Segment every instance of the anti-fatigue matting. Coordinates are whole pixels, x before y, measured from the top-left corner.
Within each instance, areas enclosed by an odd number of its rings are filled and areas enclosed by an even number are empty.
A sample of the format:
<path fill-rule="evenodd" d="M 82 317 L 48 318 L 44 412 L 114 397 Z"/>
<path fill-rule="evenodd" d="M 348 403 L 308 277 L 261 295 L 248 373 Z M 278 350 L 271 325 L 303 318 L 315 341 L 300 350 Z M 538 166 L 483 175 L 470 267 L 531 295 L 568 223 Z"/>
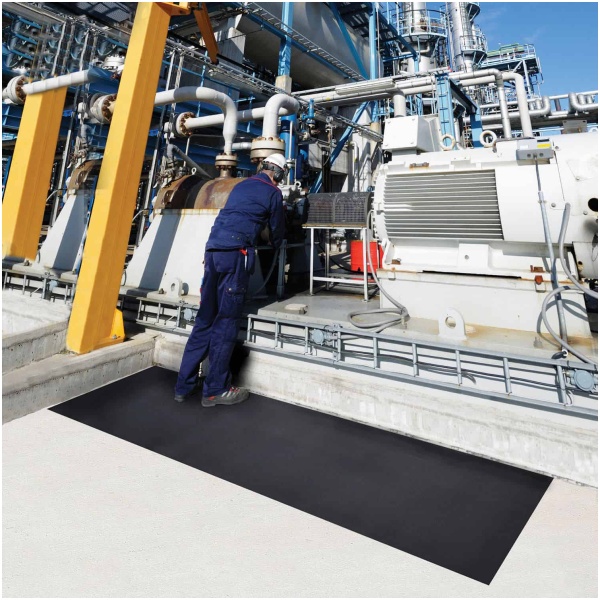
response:
<path fill-rule="evenodd" d="M 179 405 L 172 397 L 177 373 L 154 367 L 54 407 L 55 412 L 335 524 L 489 585 L 551 482 L 551 478 L 294 405 L 254 395 L 240 406 L 203 408 L 197 396 Z"/>

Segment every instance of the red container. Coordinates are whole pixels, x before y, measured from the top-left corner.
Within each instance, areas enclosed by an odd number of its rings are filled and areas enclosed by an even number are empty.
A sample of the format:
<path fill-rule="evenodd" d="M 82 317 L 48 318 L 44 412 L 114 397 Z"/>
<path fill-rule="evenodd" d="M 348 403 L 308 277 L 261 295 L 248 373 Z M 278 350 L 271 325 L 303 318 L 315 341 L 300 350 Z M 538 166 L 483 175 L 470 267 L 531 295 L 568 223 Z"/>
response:
<path fill-rule="evenodd" d="M 363 241 L 359 240 L 356 240 L 351 242 L 350 252 L 351 264 L 351 271 L 363 272 Z M 375 240 L 370 242 L 371 261 L 375 269 L 380 268 L 383 256 L 383 249 Z M 367 269 L 369 273 L 371 271 L 367 256 Z"/>

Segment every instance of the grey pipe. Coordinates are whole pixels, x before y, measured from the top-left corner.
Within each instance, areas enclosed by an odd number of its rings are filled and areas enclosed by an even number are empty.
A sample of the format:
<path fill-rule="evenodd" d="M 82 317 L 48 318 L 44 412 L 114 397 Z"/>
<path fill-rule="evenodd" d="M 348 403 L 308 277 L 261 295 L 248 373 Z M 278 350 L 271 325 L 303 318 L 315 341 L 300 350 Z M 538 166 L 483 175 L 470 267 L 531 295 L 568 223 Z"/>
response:
<path fill-rule="evenodd" d="M 510 119 L 508 113 L 508 108 L 505 90 L 501 76 L 500 77 L 496 77 L 497 91 L 502 122 L 504 138 L 509 139 L 512 137 L 512 133 Z"/>
<path fill-rule="evenodd" d="M 597 110 L 598 108 L 598 101 L 591 104 L 586 104 L 579 101 L 577 94 L 573 93 L 569 93 L 568 96 L 570 108 L 574 111 L 580 112 L 584 111 Z M 584 96 L 584 94 L 580 94 L 580 96 Z"/>
<path fill-rule="evenodd" d="M 189 130 L 222 125 L 224 121 L 224 114 L 218 114 L 214 115 L 199 117 L 194 117 L 186 120 L 186 128 Z M 238 123 L 259 120 L 263 120 L 266 106 L 237 112 L 237 119 Z M 291 114 L 287 108 L 281 107 L 279 111 L 279 116 L 285 116 Z"/>
<path fill-rule="evenodd" d="M 299 109 L 300 105 L 297 99 L 285 94 L 276 94 L 268 100 L 265 107 L 262 136 L 266 138 L 278 136 L 278 121 L 280 108 L 285 108 L 290 111 L 291 114 L 295 114 Z"/>
<path fill-rule="evenodd" d="M 538 195 L 542 218 L 544 233 L 549 255 L 551 279 L 554 291 L 559 288 L 554 252 L 551 236 L 544 195 L 541 186 L 538 161 L 536 155 L 535 163 L 538 191 Z M 559 324 L 560 338 L 566 342 L 567 338 L 566 322 L 564 312 L 564 307 L 560 295 L 557 295 L 557 309 Z"/>
<path fill-rule="evenodd" d="M 459 81 L 466 87 L 488 83 L 496 83 L 499 91 L 503 87 L 500 81 L 514 81 L 518 104 L 521 117 L 521 126 L 524 137 L 533 137 L 533 131 L 529 114 L 528 100 L 523 77 L 517 73 L 511 72 L 502 72 L 496 69 L 485 69 L 469 73 L 452 73 L 449 75 L 451 79 Z M 509 117 L 507 122 L 511 123 Z"/>
<path fill-rule="evenodd" d="M 21 86 L 17 86 L 18 81 L 22 76 L 15 77 L 7 84 L 2 93 L 2 100 L 7 99 L 16 104 L 23 104 L 25 100 L 17 95 L 17 87 L 19 87 L 19 91 L 27 95 L 35 94 L 67 87 L 75 87 L 83 85 L 96 80 L 109 78 L 111 74 L 97 67 L 91 67 L 90 69 L 79 71 L 56 77 L 25 84 Z"/>
<path fill-rule="evenodd" d="M 88 69 L 44 80 L 26 84 L 22 88 L 25 93 L 29 95 L 59 89 L 65 87 L 78 86 L 83 85 L 96 80 L 109 77 L 112 75 L 97 67 L 92 67 Z"/>
<path fill-rule="evenodd" d="M 550 97 L 544 96 L 541 102 L 541 108 L 529 111 L 530 117 L 536 118 L 546 116 L 551 113 Z M 488 124 L 489 123 L 497 123 L 498 121 L 499 114 L 486 115 L 482 115 L 481 119 L 482 123 Z M 516 111 L 508 112 L 508 116 L 511 121 L 518 121 L 520 118 L 520 113 Z M 485 105 L 485 107 L 499 106 L 497 104 L 495 105 Z M 511 105 L 515 103 L 507 103 Z M 484 109 L 484 106 L 480 107 Z"/>
<path fill-rule="evenodd" d="M 172 160 L 174 153 L 178 155 L 187 165 L 196 170 L 196 172 L 204 178 L 209 180 L 214 178 L 209 174 L 186 154 L 182 150 L 172 143 L 168 143 L 166 150 L 166 155 L 168 159 Z"/>
<path fill-rule="evenodd" d="M 234 143 L 232 147 L 234 152 L 235 151 L 244 151 L 251 150 L 252 146 L 252 142 L 237 142 L 239 143 Z"/>
<path fill-rule="evenodd" d="M 393 104 L 394 116 L 397 117 L 401 116 L 403 117 L 407 115 L 406 94 L 402 91 L 398 91 L 393 97 Z"/>
<path fill-rule="evenodd" d="M 237 133 L 237 112 L 235 104 L 231 98 L 225 94 L 205 87 L 193 87 L 182 87 L 171 90 L 160 92 L 155 95 L 155 106 L 194 100 L 201 101 L 218 106 L 223 110 L 224 116 L 223 136 L 225 141 L 224 150 L 225 154 L 232 154 L 232 145 Z"/>
<path fill-rule="evenodd" d="M 590 358 L 575 349 L 565 340 L 553 330 L 549 323 L 546 315 L 548 308 L 548 304 L 553 297 L 564 292 L 573 291 L 579 291 L 574 288 L 571 288 L 567 286 L 562 286 L 550 291 L 544 299 L 542 306 L 541 313 L 542 319 L 549 333 L 560 345 L 564 349 L 584 362 L 597 367 L 597 363 Z"/>

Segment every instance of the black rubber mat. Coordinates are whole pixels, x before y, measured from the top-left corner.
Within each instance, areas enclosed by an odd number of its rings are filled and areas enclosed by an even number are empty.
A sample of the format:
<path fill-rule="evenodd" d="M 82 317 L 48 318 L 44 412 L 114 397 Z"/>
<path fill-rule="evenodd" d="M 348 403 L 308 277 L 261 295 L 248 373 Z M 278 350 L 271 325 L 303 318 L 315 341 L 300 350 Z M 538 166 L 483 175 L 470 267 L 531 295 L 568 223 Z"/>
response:
<path fill-rule="evenodd" d="M 179 404 L 172 399 L 176 373 L 155 367 L 54 407 L 53 411 L 368 537 L 489 585 L 552 480 L 547 477 L 286 403 L 253 395 L 245 403 L 231 407 L 202 408 L 198 398 Z"/>

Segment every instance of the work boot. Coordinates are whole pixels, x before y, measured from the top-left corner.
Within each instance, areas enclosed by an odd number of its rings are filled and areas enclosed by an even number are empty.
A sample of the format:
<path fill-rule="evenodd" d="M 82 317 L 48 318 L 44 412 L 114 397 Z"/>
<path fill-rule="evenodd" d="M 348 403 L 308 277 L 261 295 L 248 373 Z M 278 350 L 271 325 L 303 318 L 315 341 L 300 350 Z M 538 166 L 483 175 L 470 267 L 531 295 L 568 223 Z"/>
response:
<path fill-rule="evenodd" d="M 240 403 L 247 399 L 249 395 L 249 391 L 247 389 L 234 387 L 232 386 L 225 392 L 219 395 L 213 396 L 203 396 L 202 401 L 202 406 L 207 407 L 218 405 L 231 405 Z"/>
<path fill-rule="evenodd" d="M 180 394 L 176 393 L 174 397 L 175 401 L 182 402 L 186 400 L 195 395 L 202 390 L 204 379 L 204 377 L 200 377 L 197 381 L 193 389 L 185 394 Z"/>

